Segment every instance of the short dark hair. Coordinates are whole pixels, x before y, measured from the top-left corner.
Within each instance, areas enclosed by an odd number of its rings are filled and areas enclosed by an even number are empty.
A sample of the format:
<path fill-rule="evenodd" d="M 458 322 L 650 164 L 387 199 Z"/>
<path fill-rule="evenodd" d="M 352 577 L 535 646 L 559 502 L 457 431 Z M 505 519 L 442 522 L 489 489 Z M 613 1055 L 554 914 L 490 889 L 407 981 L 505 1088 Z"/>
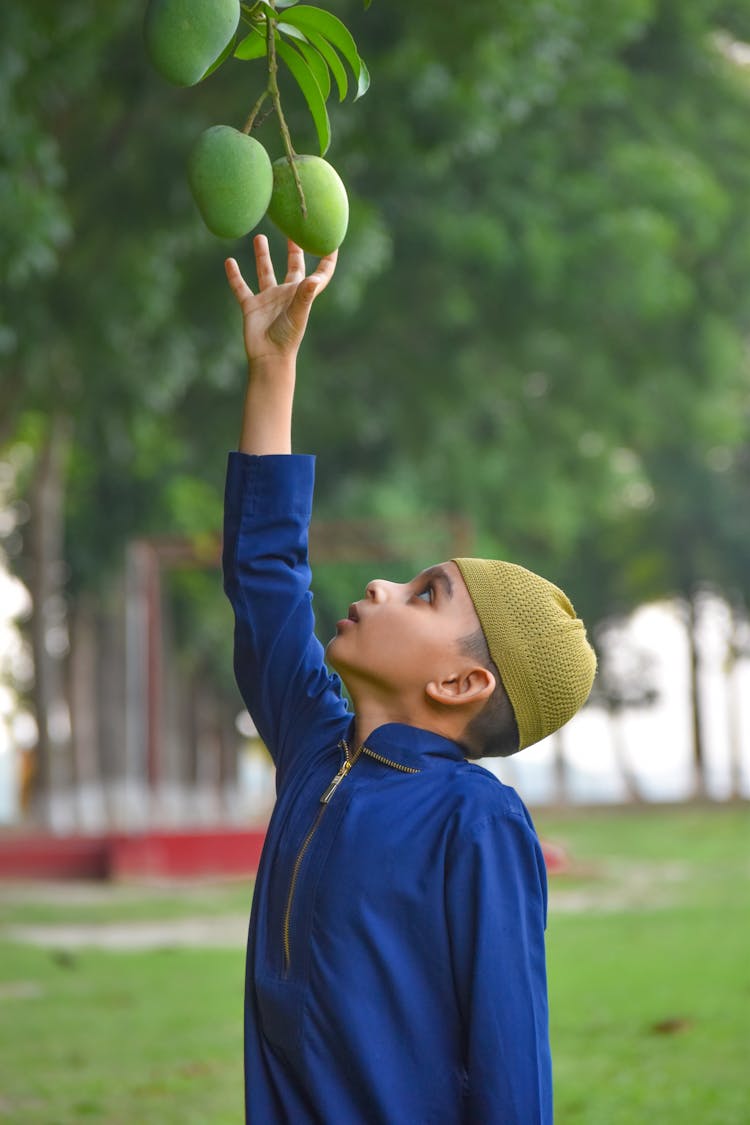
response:
<path fill-rule="evenodd" d="M 459 641 L 462 652 L 493 673 L 497 685 L 477 716 L 467 724 L 461 742 L 469 758 L 474 759 L 486 757 L 506 757 L 520 751 L 520 736 L 513 708 L 504 686 L 499 672 L 491 657 L 483 631 L 480 627 L 477 631 L 464 637 Z"/>

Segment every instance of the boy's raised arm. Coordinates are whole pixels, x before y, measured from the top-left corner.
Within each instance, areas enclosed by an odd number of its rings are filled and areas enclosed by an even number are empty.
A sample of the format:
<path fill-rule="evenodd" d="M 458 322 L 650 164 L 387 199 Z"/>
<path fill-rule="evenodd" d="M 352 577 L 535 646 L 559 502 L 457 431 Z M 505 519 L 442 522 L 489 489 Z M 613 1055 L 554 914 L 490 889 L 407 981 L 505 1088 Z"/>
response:
<path fill-rule="evenodd" d="M 348 715 L 338 678 L 328 673 L 321 644 L 315 635 L 307 546 L 315 463 L 310 456 L 291 455 L 291 426 L 297 355 L 314 298 L 327 284 L 335 269 L 336 253 L 322 259 L 314 272 L 306 278 L 303 251 L 289 242 L 287 274 L 282 284 L 276 282 L 265 236 L 256 236 L 254 243 L 259 292 L 255 293 L 247 285 L 234 258 L 225 262 L 228 281 L 242 310 L 248 375 L 239 451 L 229 455 L 225 501 L 223 557 L 224 587 L 235 613 L 234 666 L 239 690 L 260 734 L 277 765 L 277 789 L 300 759 L 337 742 Z"/>
<path fill-rule="evenodd" d="M 306 278 L 303 251 L 292 242 L 288 243 L 287 272 L 283 284 L 277 283 L 266 237 L 258 234 L 253 241 L 259 292 L 253 293 L 243 278 L 236 260 L 232 258 L 226 260 L 225 269 L 230 286 L 242 311 L 245 347 L 248 363 L 248 380 L 239 447 L 240 452 L 251 454 L 287 454 L 291 452 L 291 423 L 296 371 L 296 359 L 314 299 L 327 285 L 335 270 L 337 251 L 322 259 L 314 272 Z"/>

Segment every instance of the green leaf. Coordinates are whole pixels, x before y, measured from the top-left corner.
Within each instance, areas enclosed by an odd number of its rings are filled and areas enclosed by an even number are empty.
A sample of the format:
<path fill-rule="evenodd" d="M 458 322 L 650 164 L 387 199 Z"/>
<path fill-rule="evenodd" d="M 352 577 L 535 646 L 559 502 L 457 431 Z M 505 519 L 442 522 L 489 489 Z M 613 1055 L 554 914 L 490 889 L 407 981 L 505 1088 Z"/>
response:
<path fill-rule="evenodd" d="M 326 61 L 337 84 L 339 95 L 339 101 L 344 101 L 348 88 L 348 81 L 345 68 L 333 46 L 320 34 L 308 29 L 306 35 L 311 45 L 316 48 Z"/>
<path fill-rule="evenodd" d="M 276 23 L 277 30 L 282 34 L 301 42 L 308 42 L 306 35 L 292 24 L 281 21 Z"/>
<path fill-rule="evenodd" d="M 264 56 L 266 52 L 266 41 L 264 35 L 258 30 L 254 29 L 246 36 L 242 39 L 235 50 L 234 55 L 237 59 L 245 60 L 258 58 Z"/>
<path fill-rule="evenodd" d="M 232 37 L 224 49 L 214 62 L 210 65 L 202 76 L 201 81 L 205 80 L 210 75 L 221 66 L 232 53 L 235 43 L 235 38 L 233 35 Z"/>
<path fill-rule="evenodd" d="M 340 19 L 329 12 L 311 5 L 299 4 L 285 15 L 285 22 L 293 24 L 306 33 L 310 31 L 317 32 L 326 38 L 344 57 L 349 64 L 358 82 L 357 99 L 369 88 L 369 72 L 359 55 L 352 35 Z"/>
<path fill-rule="evenodd" d="M 280 10 L 288 8 L 292 6 L 298 2 L 298 0 L 276 0 L 275 6 L 277 10 Z"/>
<path fill-rule="evenodd" d="M 360 69 L 358 77 L 358 86 L 357 93 L 354 100 L 356 100 L 368 91 L 370 84 L 370 76 L 369 71 L 363 59 L 360 58 Z"/>
<path fill-rule="evenodd" d="M 313 47 L 309 43 L 304 36 L 299 41 L 295 40 L 293 46 L 301 54 L 316 80 L 321 91 L 324 101 L 329 98 L 331 87 L 331 80 L 328 66 L 321 54 Z M 297 35 L 303 35 L 297 29 L 293 29 Z M 281 24 L 276 26 L 281 30 Z"/>
<path fill-rule="evenodd" d="M 325 154 L 330 144 L 331 135 L 330 124 L 323 96 L 316 79 L 305 61 L 296 50 L 279 39 L 276 45 L 277 54 L 287 66 L 301 89 L 311 113 L 317 132 L 321 157 Z"/>

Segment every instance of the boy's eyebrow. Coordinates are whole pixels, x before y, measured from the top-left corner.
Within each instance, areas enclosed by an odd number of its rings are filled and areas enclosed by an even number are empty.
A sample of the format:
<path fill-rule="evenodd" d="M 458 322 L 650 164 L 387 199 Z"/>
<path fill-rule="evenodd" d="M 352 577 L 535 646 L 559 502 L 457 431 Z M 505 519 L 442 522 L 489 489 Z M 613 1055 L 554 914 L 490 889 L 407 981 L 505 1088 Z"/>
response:
<path fill-rule="evenodd" d="M 453 586 L 450 576 L 446 570 L 440 566 L 435 566 L 425 570 L 422 574 L 422 578 L 427 578 L 439 581 L 444 587 L 444 591 L 449 599 L 452 596 Z"/>

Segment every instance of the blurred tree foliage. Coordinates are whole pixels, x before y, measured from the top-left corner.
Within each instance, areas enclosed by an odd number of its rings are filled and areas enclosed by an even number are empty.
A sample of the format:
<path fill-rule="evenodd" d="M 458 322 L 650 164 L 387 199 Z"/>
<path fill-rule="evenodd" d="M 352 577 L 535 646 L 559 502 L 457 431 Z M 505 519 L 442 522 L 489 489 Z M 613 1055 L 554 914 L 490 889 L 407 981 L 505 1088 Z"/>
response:
<path fill-rule="evenodd" d="M 663 593 L 692 597 L 699 584 L 712 583 L 743 606 L 747 592 L 747 341 L 750 324 L 750 70 L 738 63 L 733 39 L 750 36 L 750 0 L 478 0 L 437 14 L 433 3 L 380 0 L 365 13 L 353 2 L 335 6 L 354 29 L 374 79 L 368 98 L 332 109 L 333 143 L 329 156 L 351 190 L 352 218 L 335 282 L 317 306 L 301 360 L 296 422 L 297 448 L 318 451 L 318 513 L 407 517 L 416 512 L 464 511 L 477 525 L 477 550 L 512 557 L 558 579 L 592 623 Z M 248 66 L 230 64 L 194 90 L 171 89 L 146 65 L 138 4 L 26 0 L 6 6 L 1 61 L 0 259 L 4 262 L 0 312 L 0 441 L 29 444 L 29 493 L 56 431 L 63 449 L 55 463 L 64 507 L 64 585 L 67 598 L 104 591 L 133 535 L 173 532 L 199 537 L 220 526 L 224 457 L 238 429 L 244 374 L 238 317 L 223 280 L 222 258 L 231 251 L 250 269 L 249 246 L 222 245 L 205 233 L 189 196 L 183 168 L 192 139 L 209 123 L 241 124 L 257 92 L 248 88 Z M 178 581 L 194 660 L 228 669 L 213 580 Z M 358 593 L 336 569 L 319 582 L 324 619 Z M 284 91 L 297 150 L 315 150 L 310 118 L 293 88 Z M 31 537 L 14 565 L 28 580 Z"/>

